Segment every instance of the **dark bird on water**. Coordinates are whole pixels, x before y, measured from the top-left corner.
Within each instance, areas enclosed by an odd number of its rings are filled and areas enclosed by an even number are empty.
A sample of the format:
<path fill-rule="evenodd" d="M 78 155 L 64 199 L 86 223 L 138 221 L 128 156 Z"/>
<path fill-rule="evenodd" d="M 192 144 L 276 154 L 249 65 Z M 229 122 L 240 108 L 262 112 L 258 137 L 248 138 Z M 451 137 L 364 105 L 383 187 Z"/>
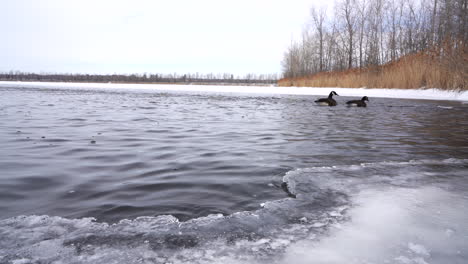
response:
<path fill-rule="evenodd" d="M 321 105 L 332 106 L 336 106 L 337 104 L 337 102 L 332 98 L 334 94 L 335 95 L 339 96 L 338 95 L 335 91 L 333 91 L 329 94 L 328 98 L 321 98 L 315 101 L 317 104 Z"/>
<path fill-rule="evenodd" d="M 365 107 L 367 106 L 365 102 L 366 101 L 370 102 L 369 101 L 369 100 L 367 96 L 363 96 L 361 100 L 352 100 L 345 103 L 349 106 Z"/>

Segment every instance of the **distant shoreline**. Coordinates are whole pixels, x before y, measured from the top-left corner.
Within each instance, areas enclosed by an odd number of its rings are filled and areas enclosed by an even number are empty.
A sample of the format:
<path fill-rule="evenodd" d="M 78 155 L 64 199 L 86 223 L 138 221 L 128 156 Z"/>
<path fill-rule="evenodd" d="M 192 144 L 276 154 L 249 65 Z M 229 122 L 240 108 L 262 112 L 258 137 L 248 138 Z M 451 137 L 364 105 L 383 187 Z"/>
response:
<path fill-rule="evenodd" d="M 394 88 L 390 89 L 374 88 L 349 88 L 327 87 L 281 87 L 272 85 L 268 86 L 248 85 L 249 86 L 219 85 L 203 85 L 197 84 L 189 85 L 177 84 L 179 85 L 167 84 L 145 84 L 113 83 L 96 83 L 48 82 L 22 82 L 0 81 L 0 88 L 38 88 L 67 89 L 82 89 L 87 90 L 91 89 L 104 90 L 120 90 L 150 92 L 175 92 L 233 94 L 248 94 L 271 95 L 314 95 L 312 96 L 326 95 L 333 90 L 337 92 L 340 96 L 349 97 L 359 97 L 363 96 L 385 98 L 421 99 L 428 100 L 468 101 L 468 91 L 454 91 L 438 89 L 400 89 Z"/>
<path fill-rule="evenodd" d="M 266 85 L 277 84 L 278 79 L 276 74 L 248 74 L 244 76 L 235 76 L 232 74 L 190 74 L 190 73 L 181 75 L 176 73 L 172 74 L 91 74 L 78 73 L 74 74 L 70 73 L 40 73 L 16 72 L 12 71 L 7 73 L 0 72 L 0 81 L 15 81 L 38 82 L 62 82 L 85 83 L 118 83 L 141 84 L 179 84 L 228 85 Z"/>
<path fill-rule="evenodd" d="M 272 83 L 258 82 L 204 82 L 116 82 L 104 81 L 100 82 L 96 81 L 46 81 L 24 80 L 1 80 L 0 78 L 0 82 L 8 82 L 31 83 L 97 83 L 102 84 L 100 83 L 107 84 L 150 84 L 155 85 L 159 84 L 164 85 L 211 85 L 232 86 L 276 86 L 277 84 L 276 82 Z"/>
<path fill-rule="evenodd" d="M 221 86 L 277 86 L 277 83 L 249 82 L 236 82 L 238 83 L 230 82 L 110 82 L 102 81 L 104 82 L 86 81 L 44 81 L 22 80 L 1 80 L 0 78 L 0 83 L 9 83 L 7 82 L 16 83 L 61 83 L 84 84 L 117 84 L 140 85 L 198 85 Z"/>

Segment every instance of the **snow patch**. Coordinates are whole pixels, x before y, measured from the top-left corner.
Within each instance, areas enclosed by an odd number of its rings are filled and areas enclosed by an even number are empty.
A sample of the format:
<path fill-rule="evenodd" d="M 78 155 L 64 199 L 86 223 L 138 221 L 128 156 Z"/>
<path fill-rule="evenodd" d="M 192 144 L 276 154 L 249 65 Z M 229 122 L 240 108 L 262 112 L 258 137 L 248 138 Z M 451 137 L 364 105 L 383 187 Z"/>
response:
<path fill-rule="evenodd" d="M 430 256 L 430 254 L 428 250 L 422 245 L 417 244 L 410 242 L 408 244 L 408 248 L 413 252 L 416 254 L 422 255 L 425 256 Z"/>
<path fill-rule="evenodd" d="M 342 96 L 360 96 L 365 95 L 369 97 L 395 98 L 443 100 L 468 101 L 468 91 L 455 91 L 436 89 L 387 89 L 349 88 L 327 87 L 276 87 L 254 86 L 227 86 L 205 85 L 176 85 L 154 84 L 125 84 L 103 83 L 72 83 L 50 82 L 20 82 L 0 81 L 0 87 L 44 88 L 65 89 L 93 89 L 143 91 L 150 92 L 158 91 L 169 92 L 214 93 L 249 94 L 280 95 L 327 95 L 333 90 Z"/>

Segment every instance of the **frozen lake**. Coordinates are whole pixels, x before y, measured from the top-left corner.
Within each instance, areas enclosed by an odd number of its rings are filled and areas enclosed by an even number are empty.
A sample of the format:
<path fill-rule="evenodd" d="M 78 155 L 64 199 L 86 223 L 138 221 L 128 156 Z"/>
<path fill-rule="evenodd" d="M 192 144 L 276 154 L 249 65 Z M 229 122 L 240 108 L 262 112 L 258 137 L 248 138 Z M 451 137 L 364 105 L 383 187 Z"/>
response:
<path fill-rule="evenodd" d="M 338 107 L 317 107 L 313 101 L 322 96 L 275 93 L 275 87 L 267 88 L 261 94 L 231 93 L 161 89 L 132 89 L 131 85 L 115 89 L 89 85 L 23 85 L 1 84 L 0 90 L 0 263 L 299 263 L 466 263 L 468 258 L 468 104 L 462 101 L 444 101 L 371 97 L 372 90 L 338 90 Z M 344 103 L 367 92 L 370 100 L 367 108 L 347 108 Z M 220 91 L 225 87 L 209 87 Z"/>

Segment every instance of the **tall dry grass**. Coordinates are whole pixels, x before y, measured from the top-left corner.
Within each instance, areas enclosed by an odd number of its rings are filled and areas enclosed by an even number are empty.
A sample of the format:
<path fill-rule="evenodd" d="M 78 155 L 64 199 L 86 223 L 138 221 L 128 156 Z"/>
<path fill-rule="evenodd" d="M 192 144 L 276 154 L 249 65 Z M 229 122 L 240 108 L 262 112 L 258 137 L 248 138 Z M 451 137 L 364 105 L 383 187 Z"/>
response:
<path fill-rule="evenodd" d="M 325 72 L 319 73 L 309 76 L 294 78 L 284 78 L 278 81 L 278 86 L 329 87 L 342 87 L 357 88 L 361 87 L 374 88 L 436 88 L 450 90 L 467 90 L 468 70 L 468 59 L 467 52 L 463 51 L 444 51 L 443 57 L 440 52 L 428 52 L 409 55 L 403 57 L 393 62 L 381 66 L 377 66 L 369 68 L 353 69 L 339 72 Z"/>

